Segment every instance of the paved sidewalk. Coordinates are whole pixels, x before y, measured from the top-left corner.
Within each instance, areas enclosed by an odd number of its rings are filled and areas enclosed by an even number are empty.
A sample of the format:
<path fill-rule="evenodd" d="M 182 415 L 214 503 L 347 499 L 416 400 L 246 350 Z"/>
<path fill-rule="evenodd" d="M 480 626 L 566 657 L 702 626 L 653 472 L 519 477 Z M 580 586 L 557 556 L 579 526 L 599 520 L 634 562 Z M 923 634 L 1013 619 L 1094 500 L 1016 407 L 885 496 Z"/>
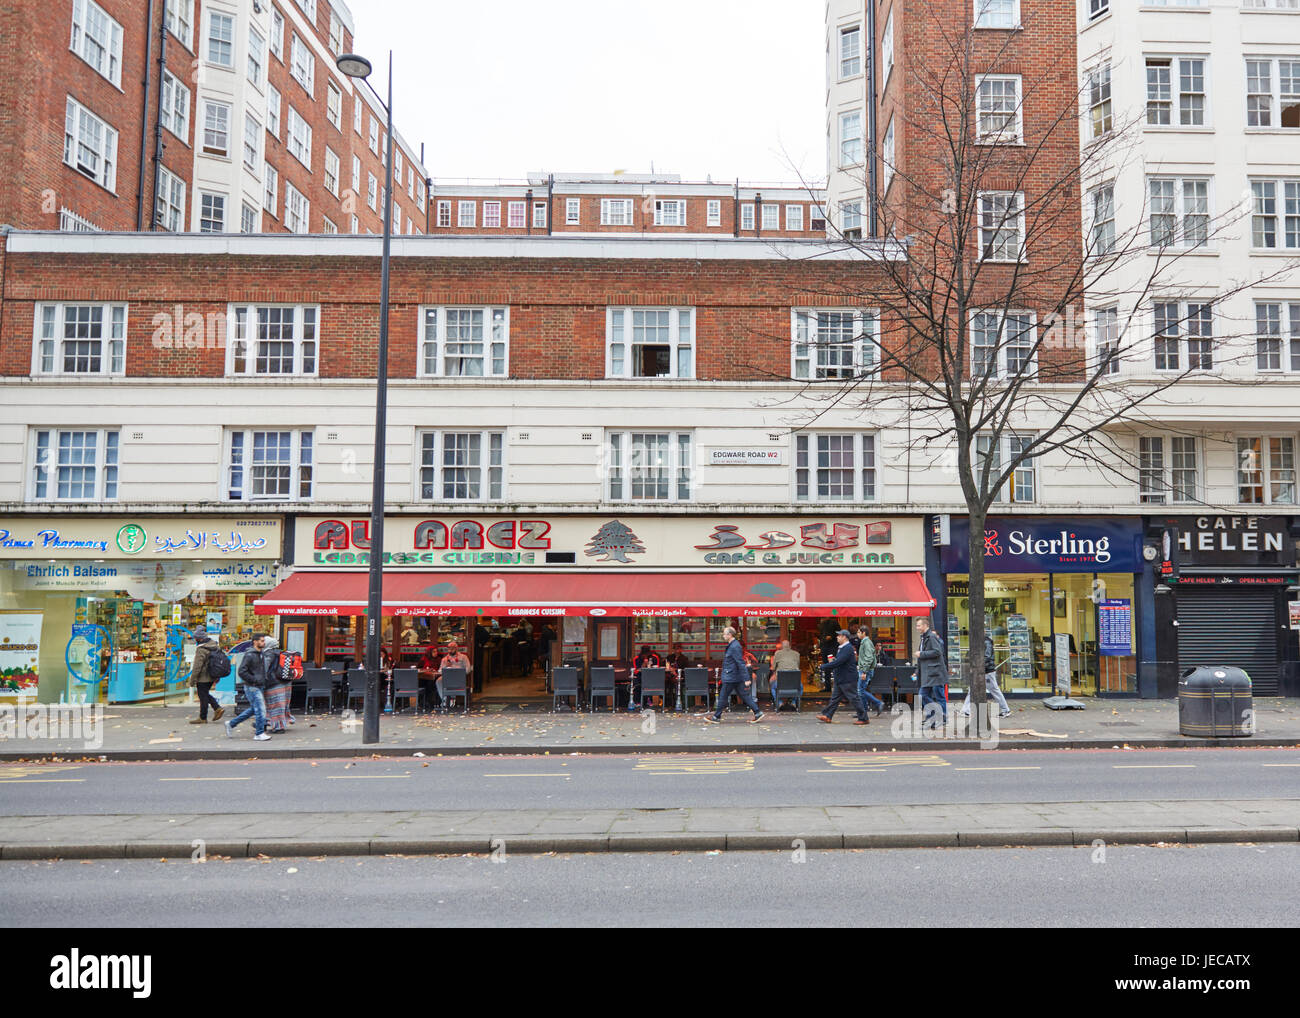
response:
<path fill-rule="evenodd" d="M 1219 800 L 797 807 L 748 807 L 655 809 L 349 812 L 294 814 L 211 814 L 0 817 L 0 860 L 63 858 L 195 858 L 200 854 L 230 857 L 488 853 L 701 851 L 1022 846 L 1026 845 L 1091 846 L 1098 840 L 1108 843 L 1300 842 L 1300 798 L 1236 801 Z"/>
<path fill-rule="evenodd" d="M 298 724 L 267 742 L 253 742 L 251 721 L 235 729 L 235 739 L 227 739 L 223 724 L 190 725 L 197 709 L 191 706 L 106 706 L 98 738 L 38 738 L 40 729 L 17 733 L 12 725 L 0 734 L 0 761 L 85 757 L 118 760 L 228 759 L 234 758 L 441 755 L 580 753 L 714 752 L 724 750 L 751 752 L 913 750 L 979 748 L 951 710 L 949 730 L 939 739 L 922 733 L 913 714 L 873 717 L 870 726 L 854 726 L 851 713 L 839 712 L 830 726 L 816 721 L 817 706 L 798 713 L 769 714 L 760 724 L 748 724 L 748 711 L 732 710 L 721 725 L 710 725 L 692 714 L 658 713 L 653 717 L 624 713 L 553 713 L 491 703 L 461 715 L 382 715 L 378 745 L 362 745 L 360 718 L 350 721 L 337 714 L 298 715 Z M 1088 700 L 1086 710 L 1052 711 L 1035 701 L 1013 705 L 1013 716 L 1002 721 L 996 744 L 984 743 L 984 748 L 1180 747 L 1214 745 L 1300 746 L 1300 699 L 1269 698 L 1255 701 L 1257 734 L 1245 738 L 1212 740 L 1180 736 L 1176 701 Z"/>

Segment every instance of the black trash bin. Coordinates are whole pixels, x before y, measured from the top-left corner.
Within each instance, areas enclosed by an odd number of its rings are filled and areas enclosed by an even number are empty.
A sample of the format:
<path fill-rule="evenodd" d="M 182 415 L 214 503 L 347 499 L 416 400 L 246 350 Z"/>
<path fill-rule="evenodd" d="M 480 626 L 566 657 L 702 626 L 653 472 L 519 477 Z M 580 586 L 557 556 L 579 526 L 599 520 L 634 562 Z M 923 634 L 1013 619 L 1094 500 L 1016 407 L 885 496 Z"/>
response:
<path fill-rule="evenodd" d="M 1228 666 L 1202 666 L 1185 670 L 1181 675 L 1178 687 L 1180 733 L 1189 736 L 1220 738 L 1254 735 L 1254 719 L 1251 681 L 1244 669 Z"/>

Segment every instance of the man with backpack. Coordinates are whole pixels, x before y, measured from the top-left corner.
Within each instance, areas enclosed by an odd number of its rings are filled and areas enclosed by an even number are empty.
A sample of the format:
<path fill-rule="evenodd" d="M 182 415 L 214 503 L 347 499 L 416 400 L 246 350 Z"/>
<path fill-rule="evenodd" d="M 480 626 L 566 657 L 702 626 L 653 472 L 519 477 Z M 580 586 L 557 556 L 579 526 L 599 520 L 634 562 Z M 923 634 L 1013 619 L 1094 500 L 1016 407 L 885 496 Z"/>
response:
<path fill-rule="evenodd" d="M 876 649 L 870 635 L 868 626 L 862 625 L 858 627 L 859 641 L 857 649 L 858 669 L 859 673 L 858 690 L 859 698 L 865 710 L 869 703 L 876 716 L 882 715 L 883 701 L 871 694 L 868 688 L 878 662 Z"/>
<path fill-rule="evenodd" d="M 254 717 L 255 741 L 270 741 L 270 736 L 265 733 L 266 721 L 266 711 L 263 691 L 267 683 L 267 672 L 264 654 L 266 636 L 260 632 L 253 635 L 251 647 L 244 655 L 239 665 L 238 676 L 243 683 L 249 705 L 247 709 L 225 724 L 227 735 L 233 738 L 233 728 L 250 717 Z"/>
<path fill-rule="evenodd" d="M 190 720 L 190 724 L 202 724 L 207 722 L 207 709 L 210 704 L 214 710 L 213 721 L 220 721 L 225 710 L 210 692 L 213 684 L 230 673 L 229 658 L 220 647 L 219 643 L 206 633 L 201 631 L 195 635 L 197 647 L 188 684 L 196 688 L 199 704 L 199 718 Z"/>
<path fill-rule="evenodd" d="M 1000 706 L 999 718 L 1005 718 L 1011 716 L 1009 706 L 1000 688 L 997 680 L 994 650 L 992 637 L 986 630 L 984 642 L 984 667 L 986 691 Z M 968 689 L 963 708 L 963 715 L 969 718 L 971 697 Z"/>

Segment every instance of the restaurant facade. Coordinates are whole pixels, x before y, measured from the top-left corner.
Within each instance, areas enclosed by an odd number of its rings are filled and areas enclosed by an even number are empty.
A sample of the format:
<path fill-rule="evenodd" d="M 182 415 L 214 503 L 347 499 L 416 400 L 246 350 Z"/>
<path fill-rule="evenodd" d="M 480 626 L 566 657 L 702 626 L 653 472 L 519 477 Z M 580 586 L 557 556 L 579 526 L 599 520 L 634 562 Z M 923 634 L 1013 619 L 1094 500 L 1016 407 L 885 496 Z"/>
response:
<path fill-rule="evenodd" d="M 193 633 L 200 629 L 219 636 L 226 647 L 238 646 L 261 624 L 253 611 L 254 600 L 275 585 L 282 540 L 281 517 L 50 515 L 0 517 L 0 697 L 11 700 L 20 697 L 39 702 L 147 702 L 188 696 L 186 681 L 194 649 Z"/>
<path fill-rule="evenodd" d="M 397 666 L 417 666 L 454 643 L 471 654 L 476 694 L 541 695 L 548 663 L 626 668 L 642 647 L 689 664 L 716 667 L 722 660 L 725 626 L 736 626 L 747 651 L 762 661 L 787 638 L 804 658 L 806 681 L 829 633 L 865 621 L 880 647 L 901 659 L 910 653 L 911 619 L 934 611 L 924 578 L 925 556 L 922 518 L 863 516 L 738 516 L 652 515 L 636 513 L 528 516 L 386 516 L 383 645 Z M 255 612 L 279 618 L 283 645 L 326 667 L 359 666 L 363 661 L 370 518 L 344 515 L 293 519 L 291 574 L 255 604 Z"/>

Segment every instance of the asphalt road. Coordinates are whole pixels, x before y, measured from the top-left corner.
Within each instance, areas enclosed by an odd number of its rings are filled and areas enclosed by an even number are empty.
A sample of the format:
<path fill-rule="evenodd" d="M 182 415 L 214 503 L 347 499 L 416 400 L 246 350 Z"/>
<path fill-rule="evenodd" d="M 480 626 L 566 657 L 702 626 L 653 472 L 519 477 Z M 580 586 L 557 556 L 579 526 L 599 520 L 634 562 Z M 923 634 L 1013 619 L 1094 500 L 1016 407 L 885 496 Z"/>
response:
<path fill-rule="evenodd" d="M 0 765 L 0 815 L 203 812 L 320 812 L 365 809 L 655 808 L 690 806 L 853 805 L 879 803 L 941 803 L 1293 797 L 1300 794 L 1300 749 L 1105 750 L 864 754 L 842 753 L 607 756 L 492 757 L 360 760 Z"/>
<path fill-rule="evenodd" d="M 1293 927 L 1300 888 L 1300 845 L 1109 847 L 1102 861 L 1092 849 L 984 849 L 809 852 L 801 863 L 788 852 L 740 852 L 712 854 L 508 856 L 499 864 L 482 857 L 255 860 L 184 862 L 0 863 L 0 923 L 7 927 L 252 926 L 685 926 L 1110 927 Z M 1232 942 L 1216 933 L 1221 950 Z"/>

